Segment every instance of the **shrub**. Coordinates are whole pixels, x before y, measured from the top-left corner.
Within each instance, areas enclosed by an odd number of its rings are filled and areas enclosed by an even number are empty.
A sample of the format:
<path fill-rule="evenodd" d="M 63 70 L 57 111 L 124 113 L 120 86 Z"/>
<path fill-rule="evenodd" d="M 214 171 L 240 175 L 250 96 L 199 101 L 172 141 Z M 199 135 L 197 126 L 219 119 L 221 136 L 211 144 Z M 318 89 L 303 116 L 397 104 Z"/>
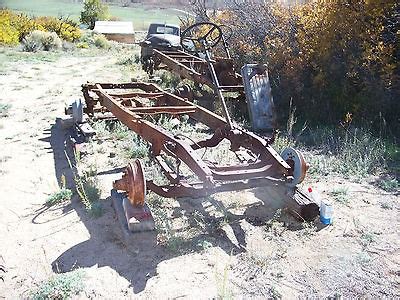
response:
<path fill-rule="evenodd" d="M 77 40 L 81 37 L 81 31 L 75 23 L 67 19 L 59 19 L 52 17 L 47 17 L 31 18 L 23 14 L 16 14 L 9 10 L 4 9 L 0 9 L 0 43 L 9 45 L 16 44 L 19 42 L 23 42 L 26 37 L 32 32 L 36 30 L 54 32 L 61 38 L 67 41 L 73 42 Z"/>
<path fill-rule="evenodd" d="M 61 178 L 61 189 L 58 191 L 54 193 L 47 199 L 46 203 L 49 207 L 50 206 L 70 200 L 73 194 L 71 190 L 66 188 L 66 179 L 65 175 L 62 175 Z"/>
<path fill-rule="evenodd" d="M 52 32 L 56 32 L 59 37 L 67 41 L 74 42 L 78 40 L 81 36 L 81 32 L 79 28 L 68 23 L 68 21 L 64 21 L 63 19 L 58 19 L 54 17 L 40 17 L 35 20 L 37 24 L 43 28 L 46 31 Z"/>
<path fill-rule="evenodd" d="M 55 32 L 50 32 L 52 33 L 36 30 L 35 30 L 26 37 L 23 42 L 23 47 L 24 51 L 35 52 L 39 50 L 43 50 L 48 51 L 59 49 L 62 47 L 62 42 Z"/>
<path fill-rule="evenodd" d="M 40 29 L 38 25 L 33 21 L 26 16 L 22 14 L 17 15 L 9 10 L 1 9 L 0 12 L 0 43 L 12 45 L 10 44 L 16 44 L 24 38 L 28 34 L 32 31 L 36 29 Z"/>
<path fill-rule="evenodd" d="M 108 10 L 108 6 L 104 4 L 99 0 L 85 0 L 84 3 L 84 7 L 82 12 L 81 13 L 80 21 L 83 23 L 88 25 L 90 29 L 93 29 L 95 25 L 95 22 L 99 20 L 103 20 L 107 19 L 109 15 Z"/>
<path fill-rule="evenodd" d="M 45 51 L 49 51 L 57 49 L 60 49 L 62 46 L 62 42 L 61 40 L 55 32 L 49 32 L 51 33 L 46 33 L 42 42 L 43 46 L 43 48 Z"/>
<path fill-rule="evenodd" d="M 90 46 L 91 45 L 93 45 L 99 48 L 106 49 L 110 48 L 110 44 L 109 42 L 104 35 L 100 34 L 97 34 L 92 31 L 88 31 L 83 34 L 79 40 L 81 44 L 81 48 L 86 48 Z"/>
<path fill-rule="evenodd" d="M 94 41 L 95 46 L 99 48 L 106 49 L 110 48 L 109 42 L 108 41 L 104 35 L 100 35 L 100 34 L 95 36 Z"/>
<path fill-rule="evenodd" d="M 88 43 L 86 42 L 78 42 L 76 45 L 77 48 L 86 49 L 90 48 L 89 47 Z"/>
<path fill-rule="evenodd" d="M 4 10 L 0 10 L 0 44 L 4 44 L 8 45 L 17 44 L 19 41 L 19 34 L 17 29 L 13 26 L 12 25 L 8 11 Z"/>
<path fill-rule="evenodd" d="M 71 190 L 64 188 L 63 188 L 58 191 L 59 192 L 54 193 L 47 199 L 46 203 L 49 207 L 50 206 L 60 203 L 70 200 L 73 194 Z"/>
<path fill-rule="evenodd" d="M 74 271 L 62 274 L 58 274 L 51 278 L 47 281 L 43 282 L 36 291 L 32 293 L 31 298 L 36 300 L 47 299 L 67 299 L 73 296 L 78 294 L 84 290 L 84 272 L 80 269 Z"/>
<path fill-rule="evenodd" d="M 370 1 L 309 1 L 305 4 L 286 6 L 274 1 L 252 2 L 230 1 L 227 10 L 212 20 L 229 26 L 233 29 L 231 54 L 238 66 L 251 62 L 268 63 L 272 88 L 281 123 L 285 120 L 291 98 L 296 107 L 299 115 L 308 120 L 310 125 L 323 124 L 336 124 L 347 112 L 351 112 L 357 125 L 369 123 L 377 130 L 384 121 L 396 136 L 400 134 L 398 118 L 400 107 L 397 102 L 400 95 L 396 86 L 400 85 L 398 73 L 399 65 L 397 58 L 398 48 L 398 13 L 400 6 L 399 1 L 389 0 L 384 2 Z M 254 11 L 258 12 L 255 18 Z"/>

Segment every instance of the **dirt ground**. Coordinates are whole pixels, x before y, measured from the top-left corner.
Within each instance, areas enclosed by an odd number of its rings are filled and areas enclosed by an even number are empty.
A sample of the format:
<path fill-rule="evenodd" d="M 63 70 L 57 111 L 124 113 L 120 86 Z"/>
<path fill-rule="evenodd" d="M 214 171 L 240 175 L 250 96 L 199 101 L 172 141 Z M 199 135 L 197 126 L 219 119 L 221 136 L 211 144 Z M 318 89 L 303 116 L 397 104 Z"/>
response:
<path fill-rule="evenodd" d="M 323 227 L 318 220 L 314 223 L 300 223 L 289 215 L 278 193 L 269 187 L 238 192 L 223 193 L 204 199 L 165 200 L 160 206 L 175 228 L 169 244 L 160 242 L 160 234 L 153 232 L 136 234 L 128 246 L 118 238 L 119 226 L 109 198 L 112 180 L 121 174 L 109 174 L 108 158 L 114 150 L 107 147 L 103 151 L 91 154 L 96 164 L 102 189 L 101 201 L 104 213 L 100 218 L 93 218 L 87 214 L 77 196 L 70 202 L 50 208 L 44 205 L 49 195 L 58 190 L 60 176 L 70 171 L 64 153 L 66 133 L 55 120 L 64 114 L 64 103 L 81 96 L 81 84 L 87 81 L 116 82 L 129 78 L 121 65 L 116 64 L 118 58 L 113 51 L 89 55 L 64 55 L 48 61 L 10 58 L 2 66 L 0 77 L 0 103 L 12 104 L 8 117 L 0 117 L 0 254 L 4 259 L 7 272 L 0 286 L 0 298 L 12 299 L 27 297 L 42 282 L 47 280 L 56 272 L 67 272 L 79 267 L 85 271 L 85 291 L 78 297 L 85 298 L 239 298 L 255 297 L 259 298 L 336 297 L 398 298 L 400 278 L 399 198 L 372 185 L 370 180 L 364 180 L 360 183 L 334 176 L 308 178 L 305 186 L 312 185 L 324 197 L 334 200 L 335 218 L 333 226 Z M 344 186 L 347 191 L 347 201 L 335 201 L 330 192 Z"/>

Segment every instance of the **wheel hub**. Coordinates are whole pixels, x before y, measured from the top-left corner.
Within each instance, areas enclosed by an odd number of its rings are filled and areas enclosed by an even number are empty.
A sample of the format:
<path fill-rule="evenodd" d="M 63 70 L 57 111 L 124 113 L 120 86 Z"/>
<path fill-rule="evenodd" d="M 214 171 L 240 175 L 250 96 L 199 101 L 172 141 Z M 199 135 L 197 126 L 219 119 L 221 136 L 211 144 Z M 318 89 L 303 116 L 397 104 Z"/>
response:
<path fill-rule="evenodd" d="M 115 189 L 125 191 L 130 202 L 134 206 L 144 206 L 145 197 L 146 191 L 146 183 L 142 166 L 139 160 L 135 160 L 135 162 L 129 163 L 121 179 L 114 181 L 113 186 Z"/>

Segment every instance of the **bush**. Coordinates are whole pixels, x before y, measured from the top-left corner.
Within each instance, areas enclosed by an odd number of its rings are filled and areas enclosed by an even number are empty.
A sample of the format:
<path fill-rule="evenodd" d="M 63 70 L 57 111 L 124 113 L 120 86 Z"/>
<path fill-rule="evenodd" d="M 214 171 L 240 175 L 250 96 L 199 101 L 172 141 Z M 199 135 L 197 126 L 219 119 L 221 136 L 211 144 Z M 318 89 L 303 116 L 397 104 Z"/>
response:
<path fill-rule="evenodd" d="M 50 206 L 64 202 L 70 200 L 73 194 L 72 191 L 66 188 L 63 188 L 56 192 L 49 196 L 50 197 L 46 200 L 46 204 L 49 206 Z"/>
<path fill-rule="evenodd" d="M 10 45 L 16 44 L 19 42 L 23 42 L 26 37 L 35 30 L 54 32 L 61 38 L 70 42 L 74 42 L 81 37 L 81 31 L 75 23 L 67 19 L 59 19 L 52 17 L 48 17 L 30 18 L 23 14 L 16 14 L 9 10 L 4 9 L 0 9 L 0 43 Z"/>
<path fill-rule="evenodd" d="M 106 49 L 110 48 L 109 42 L 108 41 L 104 35 L 100 35 L 100 34 L 95 36 L 94 41 L 95 46 L 99 48 Z"/>
<path fill-rule="evenodd" d="M 84 3 L 84 7 L 82 12 L 81 13 L 80 21 L 83 23 L 88 25 L 90 29 L 93 29 L 95 25 L 95 22 L 99 20 L 103 20 L 107 19 L 109 15 L 108 10 L 108 6 L 102 3 L 101 0 L 85 0 Z"/>
<path fill-rule="evenodd" d="M 76 45 L 77 48 L 86 49 L 90 48 L 89 47 L 88 43 L 86 42 L 78 42 Z"/>
<path fill-rule="evenodd" d="M 110 44 L 109 42 L 104 35 L 100 34 L 97 34 L 92 31 L 87 31 L 81 37 L 79 42 L 80 48 L 87 48 L 91 45 L 93 45 L 99 48 L 106 49 L 110 48 Z"/>
<path fill-rule="evenodd" d="M 75 295 L 76 295 L 83 291 L 85 286 L 84 282 L 84 278 L 85 274 L 83 270 L 79 269 L 71 272 L 66 273 L 62 274 L 58 274 L 49 279 L 48 281 L 42 282 L 38 289 L 31 294 L 31 298 L 36 300 L 49 299 L 68 299 Z"/>
<path fill-rule="evenodd" d="M 301 117 L 308 120 L 310 125 L 325 124 L 337 124 L 347 112 L 352 113 L 355 122 L 359 124 L 371 124 L 378 130 L 383 121 L 395 135 L 399 136 L 400 130 L 398 119 L 400 108 L 398 104 L 400 80 L 398 75 L 399 63 L 397 59 L 399 48 L 398 25 L 398 14 L 400 7 L 399 1 L 389 0 L 384 2 L 370 1 L 309 1 L 305 4 L 286 6 L 274 1 L 267 1 L 263 3 L 234 1 L 230 2 L 228 9 L 212 20 L 229 26 L 233 29 L 231 53 L 238 67 L 251 62 L 268 63 L 273 92 L 281 123 L 284 123 L 291 99 Z M 255 18 L 254 11 L 258 12 Z"/>
<path fill-rule="evenodd" d="M 0 30 L 0 36 L 4 36 L 0 41 L 6 44 L 14 44 L 19 42 L 17 41 L 22 41 L 29 33 L 35 30 L 43 30 L 43 28 L 32 19 L 23 14 L 16 14 L 9 10 L 4 9 L 0 9 L 0 22 L 2 30 Z"/>
<path fill-rule="evenodd" d="M 12 25 L 8 11 L 4 10 L 0 10 L 0 44 L 4 44 L 9 45 L 17 44 L 19 41 L 19 33 L 17 29 L 13 26 Z"/>
<path fill-rule="evenodd" d="M 81 32 L 79 28 L 68 23 L 68 21 L 65 21 L 61 19 L 58 19 L 54 17 L 40 17 L 35 20 L 38 25 L 42 27 L 45 31 L 54 32 L 56 32 L 58 36 L 64 40 L 72 42 L 78 41 L 81 36 Z"/>
<path fill-rule="evenodd" d="M 35 30 L 26 37 L 23 42 L 23 47 L 24 51 L 35 52 L 39 50 L 43 50 L 48 51 L 59 49 L 62 47 L 62 42 L 55 32 L 50 32 L 52 33 L 36 30 Z"/>

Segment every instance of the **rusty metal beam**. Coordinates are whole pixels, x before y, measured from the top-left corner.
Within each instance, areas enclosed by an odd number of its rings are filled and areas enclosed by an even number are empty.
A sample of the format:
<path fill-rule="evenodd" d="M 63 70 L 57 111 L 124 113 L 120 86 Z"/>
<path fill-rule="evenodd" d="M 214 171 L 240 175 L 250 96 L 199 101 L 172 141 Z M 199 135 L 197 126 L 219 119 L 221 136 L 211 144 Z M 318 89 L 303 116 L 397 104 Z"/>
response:
<path fill-rule="evenodd" d="M 153 154 L 158 155 L 165 145 L 172 149 L 177 156 L 190 167 L 195 174 L 208 185 L 212 184 L 212 173 L 208 166 L 204 163 L 193 149 L 188 145 L 182 141 L 174 138 L 171 134 L 162 128 L 143 119 L 139 116 L 131 112 L 126 108 L 122 106 L 110 96 L 105 91 L 100 84 L 96 84 L 96 93 L 101 100 L 102 104 L 120 120 L 126 126 L 137 133 L 152 145 Z"/>
<path fill-rule="evenodd" d="M 157 107 L 151 106 L 153 107 L 141 107 L 129 108 L 130 111 L 134 113 L 145 114 L 158 114 L 162 113 L 171 114 L 181 114 L 194 113 L 196 108 L 195 106 L 161 106 Z"/>

